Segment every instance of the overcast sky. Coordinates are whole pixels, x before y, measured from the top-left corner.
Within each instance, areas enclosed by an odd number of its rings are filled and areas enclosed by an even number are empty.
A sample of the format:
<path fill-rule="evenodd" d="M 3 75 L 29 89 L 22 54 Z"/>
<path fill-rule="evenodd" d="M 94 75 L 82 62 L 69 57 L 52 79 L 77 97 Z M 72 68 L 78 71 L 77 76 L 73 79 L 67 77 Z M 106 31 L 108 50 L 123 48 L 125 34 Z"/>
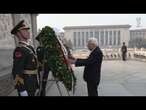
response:
<path fill-rule="evenodd" d="M 137 23 L 136 18 L 139 17 L 141 18 L 141 25 L 142 27 L 146 27 L 146 14 L 39 14 L 37 17 L 37 25 L 38 29 L 40 29 L 45 26 L 48 26 L 55 27 L 61 30 L 65 26 L 76 26 L 93 25 L 109 25 L 124 24 L 128 24 L 132 25 L 132 28 L 136 27 Z"/>

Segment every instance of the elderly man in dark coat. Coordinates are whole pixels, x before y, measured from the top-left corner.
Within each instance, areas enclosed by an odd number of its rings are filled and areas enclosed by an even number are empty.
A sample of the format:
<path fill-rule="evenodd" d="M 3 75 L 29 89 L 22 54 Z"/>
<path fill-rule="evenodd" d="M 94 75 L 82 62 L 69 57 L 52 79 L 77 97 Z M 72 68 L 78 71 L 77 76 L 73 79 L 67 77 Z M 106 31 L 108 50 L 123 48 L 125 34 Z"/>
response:
<path fill-rule="evenodd" d="M 98 91 L 97 91 L 100 80 L 101 67 L 103 56 L 103 54 L 99 47 L 97 43 L 97 39 L 93 38 L 91 38 L 88 40 L 88 44 L 87 46 L 88 48 L 91 52 L 88 58 L 86 59 L 69 59 L 68 61 L 73 64 L 75 64 L 75 66 L 85 66 L 84 72 L 84 76 L 83 76 L 85 81 L 87 82 L 88 96 L 98 96 Z"/>

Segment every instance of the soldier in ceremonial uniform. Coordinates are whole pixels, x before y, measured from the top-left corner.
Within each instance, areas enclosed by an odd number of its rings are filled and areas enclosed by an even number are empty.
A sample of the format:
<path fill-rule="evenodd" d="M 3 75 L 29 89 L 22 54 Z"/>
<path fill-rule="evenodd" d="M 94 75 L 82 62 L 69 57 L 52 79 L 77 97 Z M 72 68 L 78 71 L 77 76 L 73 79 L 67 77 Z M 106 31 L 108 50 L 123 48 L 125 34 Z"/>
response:
<path fill-rule="evenodd" d="M 15 81 L 15 88 L 17 89 L 19 97 L 20 96 L 35 96 L 36 91 L 38 88 L 37 70 L 37 58 L 35 54 L 34 48 L 27 43 L 30 38 L 30 34 L 29 30 L 30 28 L 25 26 L 24 21 L 25 20 L 22 20 L 12 29 L 11 34 L 15 35 L 18 39 L 19 43 L 17 47 L 15 49 L 13 55 L 13 63 L 12 74 Z"/>
<path fill-rule="evenodd" d="M 127 47 L 125 44 L 125 42 L 123 42 L 123 45 L 121 49 L 122 55 L 123 62 L 124 61 L 126 61 L 126 59 Z"/>

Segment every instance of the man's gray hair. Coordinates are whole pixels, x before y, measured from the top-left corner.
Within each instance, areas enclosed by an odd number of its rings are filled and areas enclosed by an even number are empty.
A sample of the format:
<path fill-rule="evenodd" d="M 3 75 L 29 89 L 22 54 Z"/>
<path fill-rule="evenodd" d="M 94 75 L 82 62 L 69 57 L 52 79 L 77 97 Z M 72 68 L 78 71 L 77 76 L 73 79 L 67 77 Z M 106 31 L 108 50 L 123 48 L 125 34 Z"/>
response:
<path fill-rule="evenodd" d="M 88 40 L 88 44 L 89 42 L 96 45 L 97 47 L 98 45 L 98 43 L 96 38 L 89 38 Z"/>

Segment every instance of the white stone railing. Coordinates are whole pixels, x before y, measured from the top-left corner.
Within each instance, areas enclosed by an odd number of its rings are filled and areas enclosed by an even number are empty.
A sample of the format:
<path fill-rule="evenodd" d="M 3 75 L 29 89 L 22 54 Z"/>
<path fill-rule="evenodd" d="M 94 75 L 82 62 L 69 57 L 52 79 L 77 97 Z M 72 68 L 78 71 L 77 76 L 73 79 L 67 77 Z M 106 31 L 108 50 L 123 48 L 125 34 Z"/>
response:
<path fill-rule="evenodd" d="M 105 60 L 121 60 L 122 59 L 122 55 L 121 50 L 120 48 L 116 49 L 102 49 L 103 55 L 104 55 L 103 58 Z M 134 57 L 134 55 L 133 50 L 129 49 L 128 50 L 126 57 L 127 55 L 127 59 L 133 59 Z"/>
<path fill-rule="evenodd" d="M 134 54 L 134 58 L 137 60 L 146 61 L 146 49 L 142 48 L 140 49 L 136 49 L 135 47 Z"/>
<path fill-rule="evenodd" d="M 144 60 L 142 59 L 146 60 L 146 49 L 140 48 L 142 49 L 131 48 L 126 49 L 128 50 L 127 53 L 126 58 L 129 60 L 136 60 L 134 59 L 138 60 L 136 59 L 140 60 Z M 102 49 L 103 55 L 103 60 L 122 60 L 122 55 L 120 47 L 119 49 Z M 76 51 L 75 53 L 74 51 L 74 56 L 77 58 L 87 58 L 90 53 L 89 51 Z"/>
<path fill-rule="evenodd" d="M 138 55 L 146 56 L 146 49 L 142 48 L 140 49 L 135 49 L 134 52 L 137 56 Z"/>
<path fill-rule="evenodd" d="M 126 54 L 128 61 L 130 59 L 135 60 L 139 60 L 146 61 L 146 49 L 142 48 L 141 49 L 133 48 L 135 49 L 131 48 L 128 48 L 127 56 Z M 120 49 L 102 49 L 104 55 L 103 59 L 106 60 L 117 60 L 122 59 L 122 55 Z"/>

